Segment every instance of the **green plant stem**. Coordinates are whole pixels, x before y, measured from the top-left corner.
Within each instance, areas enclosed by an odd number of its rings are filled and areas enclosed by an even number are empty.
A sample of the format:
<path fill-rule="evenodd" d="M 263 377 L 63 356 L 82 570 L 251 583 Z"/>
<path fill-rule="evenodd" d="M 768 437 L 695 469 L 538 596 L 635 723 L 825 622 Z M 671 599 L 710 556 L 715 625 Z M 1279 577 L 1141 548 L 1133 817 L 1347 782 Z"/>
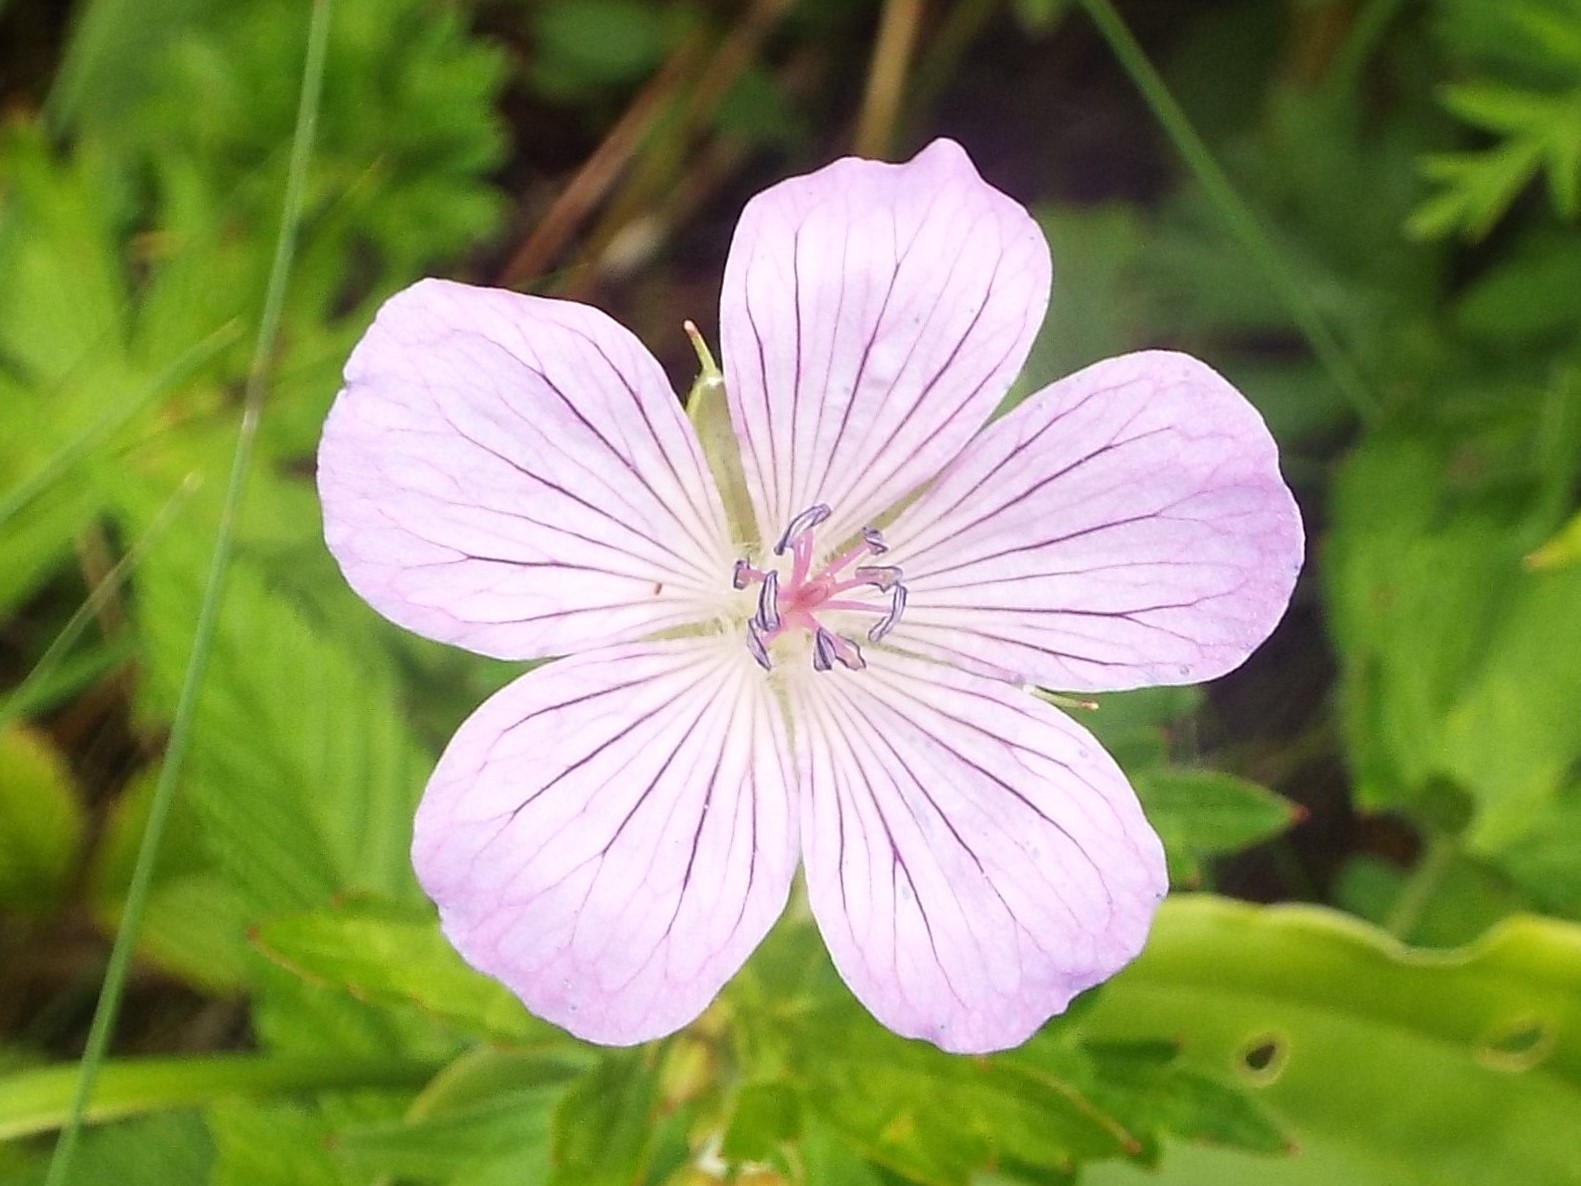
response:
<path fill-rule="evenodd" d="M 1392 906 L 1385 921 L 1385 930 L 1405 942 L 1419 924 L 1426 909 L 1450 868 L 1457 853 L 1457 846 L 1451 838 L 1443 835 L 1434 835 L 1429 838 L 1423 852 Z"/>
<path fill-rule="evenodd" d="M 1404 5 L 1404 0 L 1369 0 L 1359 10 L 1330 72 L 1327 85 L 1334 94 L 1348 95 L 1354 91 L 1373 52 Z"/>
<path fill-rule="evenodd" d="M 215 1055 L 117 1061 L 102 1067 L 81 1118 L 96 1123 L 171 1109 L 200 1106 L 221 1098 L 273 1096 L 336 1089 L 400 1087 L 424 1084 L 442 1069 L 440 1063 L 417 1060 L 367 1059 L 330 1056 Z M 0 1142 L 59 1128 L 78 1112 L 75 1090 L 81 1078 L 76 1067 L 67 1065 L 24 1070 L 0 1081 Z"/>
<path fill-rule="evenodd" d="M 1365 422 L 1376 422 L 1382 409 L 1356 367 L 1327 325 L 1250 207 L 1243 201 L 1109 0 L 1081 0 L 1082 4 L 1190 170 L 1218 210 L 1228 228 L 1264 272 L 1325 370 L 1357 415 Z"/>
<path fill-rule="evenodd" d="M 225 574 L 234 548 L 235 526 L 249 470 L 263 401 L 265 378 L 278 333 L 287 279 L 295 250 L 321 95 L 331 14 L 331 0 L 314 0 L 309 25 L 300 96 L 281 218 L 244 398 L 244 405 L 201 607 L 162 765 L 83 1056 L 73 1095 L 44 1186 L 64 1186 L 98 1069 L 105 1056 L 118 1013 L 159 850 L 190 741 L 199 691 L 215 635 Z"/>

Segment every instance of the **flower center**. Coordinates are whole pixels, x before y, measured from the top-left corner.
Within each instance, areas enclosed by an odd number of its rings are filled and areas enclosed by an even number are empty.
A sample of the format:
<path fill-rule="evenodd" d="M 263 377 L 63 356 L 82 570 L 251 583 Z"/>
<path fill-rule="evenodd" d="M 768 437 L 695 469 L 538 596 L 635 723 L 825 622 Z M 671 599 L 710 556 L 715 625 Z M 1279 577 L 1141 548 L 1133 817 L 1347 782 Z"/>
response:
<path fill-rule="evenodd" d="M 837 662 L 853 671 L 866 666 L 857 640 L 834 631 L 820 621 L 820 615 L 852 612 L 879 616 L 866 632 L 868 642 L 877 643 L 895 627 L 906 605 L 907 593 L 899 567 L 866 565 L 860 562 L 888 551 L 880 532 L 870 526 L 861 531 L 861 541 L 814 570 L 815 530 L 832 516 L 829 506 L 818 503 L 794 517 L 772 549 L 775 556 L 790 557 L 788 569 L 756 568 L 745 558 L 735 562 L 733 586 L 741 590 L 760 585 L 756 611 L 746 624 L 747 650 L 765 670 L 773 670 L 768 648 L 778 638 L 801 630 L 812 638 L 812 666 L 819 671 L 828 671 Z M 869 587 L 888 594 L 888 606 L 851 595 Z"/>

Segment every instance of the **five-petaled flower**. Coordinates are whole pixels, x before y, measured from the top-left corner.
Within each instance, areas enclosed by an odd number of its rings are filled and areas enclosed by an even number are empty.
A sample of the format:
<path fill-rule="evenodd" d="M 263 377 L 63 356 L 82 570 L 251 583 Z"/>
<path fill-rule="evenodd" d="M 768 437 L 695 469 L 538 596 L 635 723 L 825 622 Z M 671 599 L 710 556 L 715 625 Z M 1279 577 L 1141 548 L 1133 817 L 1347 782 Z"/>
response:
<path fill-rule="evenodd" d="M 1052 272 L 1047 245 L 1026 210 L 981 180 L 958 145 L 940 140 L 903 166 L 848 159 L 770 188 L 746 205 L 729 252 L 720 307 L 725 392 L 740 463 L 711 463 L 658 363 L 628 331 L 587 305 L 425 280 L 389 300 L 353 354 L 318 457 L 328 543 L 354 588 L 389 619 L 429 637 L 509 660 L 562 656 L 507 685 L 460 727 L 434 772 L 415 820 L 414 864 L 454 946 L 543 1017 L 598 1043 L 633 1043 L 667 1034 L 698 1016 L 782 912 L 800 857 L 810 906 L 843 979 L 885 1026 L 959 1052 L 1012 1046 L 1139 952 L 1166 882 L 1161 849 L 1121 771 L 1091 736 L 1029 689 L 1099 692 L 1212 678 L 1240 664 L 1283 614 L 1301 561 L 1301 526 L 1268 433 L 1252 406 L 1207 366 L 1180 354 L 1147 351 L 1100 363 L 1051 386 L 984 426 L 1023 364 L 1047 306 Z"/>

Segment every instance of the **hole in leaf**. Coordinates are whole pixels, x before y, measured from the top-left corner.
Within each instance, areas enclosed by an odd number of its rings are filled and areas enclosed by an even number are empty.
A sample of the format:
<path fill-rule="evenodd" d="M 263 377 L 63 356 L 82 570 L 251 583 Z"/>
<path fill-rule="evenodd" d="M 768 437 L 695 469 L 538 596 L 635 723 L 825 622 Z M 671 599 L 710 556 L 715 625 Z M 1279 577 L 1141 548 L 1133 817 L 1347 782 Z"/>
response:
<path fill-rule="evenodd" d="M 1508 1071 L 1524 1071 L 1543 1061 L 1552 1052 L 1555 1037 L 1551 1025 L 1543 1019 L 1529 1015 L 1515 1018 L 1496 1027 L 1482 1040 L 1476 1052 L 1478 1061 L 1491 1068 Z"/>
<path fill-rule="evenodd" d="M 1276 1080 L 1282 1072 L 1288 1057 L 1288 1043 L 1281 1035 L 1269 1033 L 1252 1036 L 1240 1049 L 1237 1059 L 1240 1069 L 1255 1085 L 1264 1086 Z"/>

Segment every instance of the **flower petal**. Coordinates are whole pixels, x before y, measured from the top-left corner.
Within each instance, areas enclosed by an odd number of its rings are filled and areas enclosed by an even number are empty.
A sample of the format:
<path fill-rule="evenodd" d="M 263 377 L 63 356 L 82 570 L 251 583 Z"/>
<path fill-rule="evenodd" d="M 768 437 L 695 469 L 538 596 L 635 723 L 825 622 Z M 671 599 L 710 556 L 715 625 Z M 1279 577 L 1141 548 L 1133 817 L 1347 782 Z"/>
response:
<path fill-rule="evenodd" d="M 417 813 L 413 854 L 419 880 L 438 906 L 445 934 L 471 964 L 508 985 L 534 1013 L 589 1041 L 627 1045 L 667 1035 L 698 1016 L 783 910 L 796 862 L 796 822 L 790 811 L 788 753 L 781 717 L 760 672 L 737 641 L 713 636 L 624 646 L 572 657 L 537 669 L 497 693 L 463 724 L 443 756 Z"/>
<path fill-rule="evenodd" d="M 942 469 L 982 424 L 1019 372 L 1047 306 L 1051 268 L 1046 241 L 1023 207 L 982 181 L 958 144 L 940 139 L 904 166 L 844 158 L 811 175 L 784 181 L 754 198 L 743 211 L 727 261 L 721 303 L 721 336 L 728 396 L 762 542 L 773 541 L 795 515 L 820 502 L 834 509 L 824 537 L 838 543 Z"/>
<path fill-rule="evenodd" d="M 1207 680 L 1238 666 L 1270 633 L 1286 609 L 1303 556 L 1300 514 L 1279 473 L 1276 446 L 1254 408 L 1225 380 L 1196 359 L 1170 352 L 1141 352 L 1096 364 L 1044 390 L 986 430 L 885 533 L 892 547 L 884 560 L 903 569 L 910 599 L 891 643 L 992 674 L 1071 691 L 1100 691 Z"/>
<path fill-rule="evenodd" d="M 1167 885 L 1161 848 L 1120 770 L 1090 735 L 1053 708 L 1019 689 L 952 668 L 875 649 L 862 673 L 833 672 L 793 683 L 790 700 L 804 785 L 802 832 L 809 898 L 835 964 L 855 993 L 886 1027 L 957 1052 L 983 1052 L 1017 1045 L 1081 991 L 1111 975 L 1141 951 L 1153 912 Z"/>
<path fill-rule="evenodd" d="M 429 279 L 390 298 L 352 355 L 319 451 L 319 479 L 327 541 L 351 585 L 385 616 L 418 633 L 498 657 L 533 658 L 637 638 L 712 615 L 729 587 L 732 555 L 722 508 L 697 442 L 660 367 L 633 336 L 599 311 L 582 305 Z"/>

